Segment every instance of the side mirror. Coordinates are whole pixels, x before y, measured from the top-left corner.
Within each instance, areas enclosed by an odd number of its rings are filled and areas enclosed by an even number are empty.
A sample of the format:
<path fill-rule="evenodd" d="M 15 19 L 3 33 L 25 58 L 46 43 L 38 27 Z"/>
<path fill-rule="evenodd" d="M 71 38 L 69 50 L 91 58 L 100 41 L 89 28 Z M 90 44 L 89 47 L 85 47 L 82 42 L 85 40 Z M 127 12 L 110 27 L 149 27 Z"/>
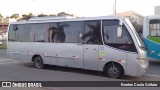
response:
<path fill-rule="evenodd" d="M 120 19 L 119 24 L 121 27 L 123 24 L 123 23 Z"/>
<path fill-rule="evenodd" d="M 117 37 L 120 38 L 122 37 L 122 32 L 123 34 L 122 29 L 122 28 L 123 27 L 119 26 L 117 28 Z"/>

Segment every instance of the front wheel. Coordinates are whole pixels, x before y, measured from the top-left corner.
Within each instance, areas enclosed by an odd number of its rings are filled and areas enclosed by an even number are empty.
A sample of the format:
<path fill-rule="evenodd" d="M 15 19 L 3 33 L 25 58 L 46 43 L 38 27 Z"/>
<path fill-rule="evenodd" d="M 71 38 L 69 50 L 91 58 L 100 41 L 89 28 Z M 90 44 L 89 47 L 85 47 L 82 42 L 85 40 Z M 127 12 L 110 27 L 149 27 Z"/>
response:
<path fill-rule="evenodd" d="M 34 58 L 34 64 L 36 68 L 40 69 L 44 68 L 45 64 L 44 66 L 43 61 L 41 57 L 39 56 L 38 56 Z"/>
<path fill-rule="evenodd" d="M 111 63 L 107 65 L 104 67 L 104 72 L 107 77 L 112 78 L 120 78 L 124 75 L 124 71 L 122 66 L 118 64 L 114 63 Z"/>

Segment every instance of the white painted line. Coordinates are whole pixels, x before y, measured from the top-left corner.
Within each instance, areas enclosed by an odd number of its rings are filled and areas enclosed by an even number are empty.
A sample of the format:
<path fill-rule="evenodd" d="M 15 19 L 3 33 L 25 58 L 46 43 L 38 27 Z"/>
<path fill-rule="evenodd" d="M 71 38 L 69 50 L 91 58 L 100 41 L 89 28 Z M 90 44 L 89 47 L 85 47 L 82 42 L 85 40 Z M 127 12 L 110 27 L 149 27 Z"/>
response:
<path fill-rule="evenodd" d="M 0 59 L 0 61 L 16 61 L 18 60 L 8 59 Z"/>
<path fill-rule="evenodd" d="M 146 76 L 158 77 L 160 78 L 160 75 L 155 75 L 147 74 L 143 74 Z"/>
<path fill-rule="evenodd" d="M 20 61 L 11 59 L 0 59 L 0 64 L 9 64 L 20 63 Z"/>
<path fill-rule="evenodd" d="M 0 63 L 0 65 L 9 65 L 16 64 L 18 63 Z"/>
<path fill-rule="evenodd" d="M 17 63 L 19 62 L 0 62 L 0 64 L 12 64 Z"/>
<path fill-rule="evenodd" d="M 0 58 L 0 60 L 6 59 L 8 58 Z"/>

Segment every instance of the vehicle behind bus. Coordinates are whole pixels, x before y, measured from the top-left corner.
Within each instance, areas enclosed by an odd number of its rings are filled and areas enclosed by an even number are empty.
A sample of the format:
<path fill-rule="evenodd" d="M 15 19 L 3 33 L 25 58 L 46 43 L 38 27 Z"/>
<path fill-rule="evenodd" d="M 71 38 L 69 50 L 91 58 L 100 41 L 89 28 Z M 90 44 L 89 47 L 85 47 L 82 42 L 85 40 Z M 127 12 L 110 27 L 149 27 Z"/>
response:
<path fill-rule="evenodd" d="M 147 55 L 148 57 L 153 59 L 160 60 L 160 15 L 155 15 L 153 16 L 146 16 L 144 20 L 143 31 L 143 38 L 147 48 Z"/>
<path fill-rule="evenodd" d="M 107 77 L 116 78 L 120 78 L 124 75 L 136 76 L 140 76 L 144 74 L 148 66 L 148 61 L 147 59 L 145 46 L 141 39 L 128 19 L 120 17 L 112 16 L 106 16 L 104 17 L 100 17 L 78 18 L 70 18 L 64 17 L 57 18 L 59 17 L 53 18 L 55 17 L 47 18 L 33 18 L 28 21 L 16 22 L 10 24 L 8 34 L 8 41 L 7 52 L 9 57 L 16 60 L 20 60 L 26 62 L 34 62 L 35 67 L 40 68 L 44 68 L 45 64 L 69 67 L 86 69 L 90 70 L 103 71 Z"/>

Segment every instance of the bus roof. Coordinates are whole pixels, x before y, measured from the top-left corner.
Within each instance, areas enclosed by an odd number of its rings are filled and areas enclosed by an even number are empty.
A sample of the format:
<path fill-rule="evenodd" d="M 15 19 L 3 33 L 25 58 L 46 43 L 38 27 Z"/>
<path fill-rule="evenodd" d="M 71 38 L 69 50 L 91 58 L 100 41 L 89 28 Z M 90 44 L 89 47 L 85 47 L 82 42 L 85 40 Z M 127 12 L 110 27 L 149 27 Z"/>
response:
<path fill-rule="evenodd" d="M 75 21 L 83 21 L 92 20 L 96 20 L 111 19 L 122 19 L 122 17 L 118 16 L 101 16 L 99 17 L 82 17 L 78 18 L 70 17 L 35 17 L 28 20 L 29 21 L 24 20 L 10 23 L 11 24 L 19 24 L 34 23 L 46 23 L 49 22 L 47 23 L 52 22 L 60 22 Z"/>
<path fill-rule="evenodd" d="M 150 16 L 145 16 L 145 19 L 160 19 L 160 15 L 152 15 Z"/>

